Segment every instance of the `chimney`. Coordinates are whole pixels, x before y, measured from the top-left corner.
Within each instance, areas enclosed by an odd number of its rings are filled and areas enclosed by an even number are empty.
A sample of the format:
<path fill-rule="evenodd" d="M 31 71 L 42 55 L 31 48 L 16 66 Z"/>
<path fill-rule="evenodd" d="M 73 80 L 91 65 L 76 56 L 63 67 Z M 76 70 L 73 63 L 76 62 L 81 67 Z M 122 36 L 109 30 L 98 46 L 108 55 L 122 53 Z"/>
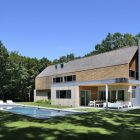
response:
<path fill-rule="evenodd" d="M 138 37 L 138 78 L 140 82 L 140 37 Z"/>

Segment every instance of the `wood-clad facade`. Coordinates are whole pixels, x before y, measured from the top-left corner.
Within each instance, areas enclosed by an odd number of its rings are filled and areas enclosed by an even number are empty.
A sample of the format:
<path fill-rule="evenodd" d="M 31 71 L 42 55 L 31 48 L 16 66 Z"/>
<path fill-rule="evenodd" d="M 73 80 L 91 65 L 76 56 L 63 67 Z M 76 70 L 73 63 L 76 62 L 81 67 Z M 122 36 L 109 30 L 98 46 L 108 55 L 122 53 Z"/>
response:
<path fill-rule="evenodd" d="M 115 60 L 115 58 L 116 57 L 110 56 L 111 52 L 107 55 L 108 54 L 104 54 L 108 57 L 108 56 L 114 60 L 110 60 L 110 61 L 114 61 L 114 65 L 113 62 L 107 63 L 105 67 L 103 63 L 101 68 L 96 63 L 96 67 L 91 63 L 93 66 L 91 67 L 87 65 L 86 64 L 86 59 L 81 59 L 81 62 L 78 61 L 73 62 L 64 65 L 64 69 L 57 70 L 55 66 L 51 66 L 48 70 L 48 71 L 45 76 L 44 71 L 41 76 L 36 77 L 35 82 L 35 101 L 40 99 L 46 99 L 49 97 L 42 96 L 42 98 L 41 97 L 41 96 L 43 92 L 45 96 L 50 94 L 51 103 L 55 105 L 74 106 L 80 106 L 82 101 L 81 100 L 81 96 L 88 96 L 85 98 L 91 98 L 86 101 L 85 99 L 86 105 L 89 100 L 99 100 L 100 98 L 104 98 L 102 94 L 105 90 L 106 83 L 109 87 L 109 94 L 113 94 L 109 98 L 112 99 L 115 97 L 118 98 L 119 100 L 121 93 L 125 94 L 124 99 L 128 102 L 131 98 L 129 91 L 130 87 L 137 86 L 139 82 L 137 79 L 138 77 L 138 52 L 135 47 L 135 49 L 130 60 L 129 53 L 127 57 L 122 58 L 122 60 L 117 56 L 120 60 Z M 70 69 L 68 65 L 73 65 L 74 67 L 76 66 L 75 62 L 77 62 L 77 65 L 80 64 L 78 69 L 78 65 L 75 69 L 75 71 L 72 69 L 70 72 L 71 66 Z M 58 78 L 56 77 L 61 78 L 61 80 L 57 82 L 59 83 L 54 82 L 54 78 Z M 110 80 L 114 80 L 119 78 L 119 82 L 117 81 L 110 83 Z M 70 75 L 75 76 L 74 80 L 70 79 Z M 90 65 L 90 61 L 88 59 L 90 59 L 91 58 L 87 58 L 87 60 L 89 65 Z M 100 57 L 96 57 L 98 64 L 99 58 Z M 66 82 L 66 77 L 69 78 Z M 84 64 L 85 62 L 85 67 L 84 68 Z M 50 70 L 49 69 L 52 69 L 52 71 Z M 99 56 L 102 57 L 102 55 Z M 83 69 L 80 68 L 83 67 Z M 115 96 L 113 95 L 115 93 Z M 94 56 L 93 59 L 94 61 Z M 75 64 L 70 64 L 73 63 Z M 114 92 L 113 90 L 114 87 Z"/>

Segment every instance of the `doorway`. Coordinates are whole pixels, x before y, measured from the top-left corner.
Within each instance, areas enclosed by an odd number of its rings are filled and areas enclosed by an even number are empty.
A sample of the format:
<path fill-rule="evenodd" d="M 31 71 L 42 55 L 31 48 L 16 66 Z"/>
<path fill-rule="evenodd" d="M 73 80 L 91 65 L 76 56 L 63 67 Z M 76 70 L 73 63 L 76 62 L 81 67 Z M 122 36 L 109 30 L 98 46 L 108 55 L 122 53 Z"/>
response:
<path fill-rule="evenodd" d="M 91 90 L 81 90 L 80 93 L 80 105 L 83 106 L 87 106 L 91 99 Z"/>

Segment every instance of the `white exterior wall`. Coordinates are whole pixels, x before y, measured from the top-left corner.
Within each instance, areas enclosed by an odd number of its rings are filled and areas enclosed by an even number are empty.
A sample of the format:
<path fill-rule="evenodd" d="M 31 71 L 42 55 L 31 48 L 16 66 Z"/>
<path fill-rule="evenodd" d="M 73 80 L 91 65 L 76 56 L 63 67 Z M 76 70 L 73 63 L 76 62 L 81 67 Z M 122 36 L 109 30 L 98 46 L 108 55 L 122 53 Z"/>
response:
<path fill-rule="evenodd" d="M 54 105 L 68 106 L 77 107 L 80 105 L 79 102 L 79 87 L 77 86 L 69 86 L 67 87 L 52 87 L 51 90 L 51 104 Z M 56 90 L 71 90 L 71 99 L 62 99 L 56 98 Z"/>
<path fill-rule="evenodd" d="M 140 86 L 137 86 L 135 94 L 135 98 L 132 99 L 133 105 L 134 106 L 140 106 Z"/>

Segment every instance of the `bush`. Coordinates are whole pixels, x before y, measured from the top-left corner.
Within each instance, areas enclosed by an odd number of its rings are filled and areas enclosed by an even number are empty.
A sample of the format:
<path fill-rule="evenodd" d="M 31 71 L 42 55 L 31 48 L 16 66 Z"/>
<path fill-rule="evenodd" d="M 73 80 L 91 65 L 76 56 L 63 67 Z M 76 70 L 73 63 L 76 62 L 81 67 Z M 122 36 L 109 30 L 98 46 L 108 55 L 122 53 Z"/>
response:
<path fill-rule="evenodd" d="M 51 101 L 46 99 L 44 99 L 36 101 L 36 103 L 42 103 L 51 104 Z"/>

